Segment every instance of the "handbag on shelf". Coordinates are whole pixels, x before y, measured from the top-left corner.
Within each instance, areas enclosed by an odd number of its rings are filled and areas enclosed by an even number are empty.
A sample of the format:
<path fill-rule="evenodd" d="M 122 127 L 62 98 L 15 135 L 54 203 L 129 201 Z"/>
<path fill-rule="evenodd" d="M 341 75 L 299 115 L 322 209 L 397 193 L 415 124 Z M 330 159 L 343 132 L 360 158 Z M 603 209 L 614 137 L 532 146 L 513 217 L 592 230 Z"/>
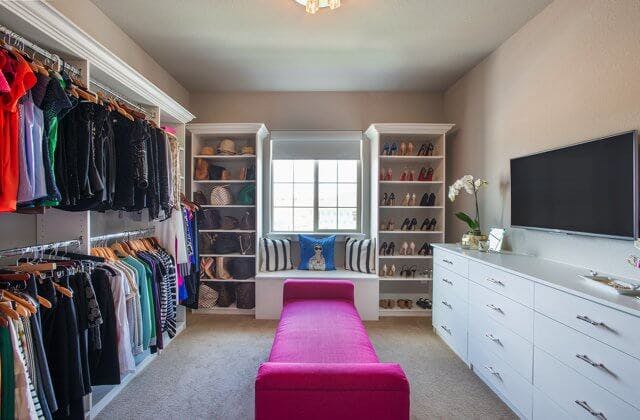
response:
<path fill-rule="evenodd" d="M 198 221 L 198 225 L 200 229 L 219 229 L 221 225 L 221 218 L 220 214 L 217 209 L 207 208 L 209 209 L 202 209 L 197 212 Z"/>
<path fill-rule="evenodd" d="M 226 230 L 233 230 L 237 228 L 239 223 L 237 218 L 236 218 L 232 216 L 226 216 L 222 219 L 221 228 L 221 229 Z"/>
<path fill-rule="evenodd" d="M 255 283 L 240 283 L 235 286 L 237 309 L 253 309 L 255 306 Z"/>
<path fill-rule="evenodd" d="M 213 253 L 214 251 L 214 245 L 216 238 L 215 234 L 207 232 L 199 232 L 199 249 L 200 253 L 204 254 Z"/>
<path fill-rule="evenodd" d="M 255 242 L 252 234 L 248 233 L 242 233 L 238 234 L 238 238 L 240 249 L 240 253 L 243 255 L 248 255 L 255 254 Z"/>
<path fill-rule="evenodd" d="M 235 234 L 227 233 L 220 233 L 215 235 L 215 239 L 213 243 L 213 252 L 216 254 L 225 254 L 240 253 L 240 244 Z"/>
<path fill-rule="evenodd" d="M 250 258 L 233 258 L 229 264 L 229 270 L 233 278 L 239 280 L 243 280 L 255 277 L 255 267 L 254 260 Z"/>
<path fill-rule="evenodd" d="M 219 295 L 218 291 L 214 288 L 213 284 L 206 282 L 200 282 L 198 294 L 198 302 L 197 307 L 204 309 L 211 309 L 215 307 L 218 301 Z"/>
<path fill-rule="evenodd" d="M 210 197 L 211 204 L 220 206 L 224 205 L 228 205 L 232 204 L 232 195 L 228 187 L 229 186 L 217 186 L 212 189 Z"/>
<path fill-rule="evenodd" d="M 237 203 L 243 205 L 254 205 L 256 185 L 250 184 L 243 187 L 238 193 L 236 199 Z"/>
<path fill-rule="evenodd" d="M 210 164 L 208 167 L 209 179 L 212 180 L 222 180 L 223 174 L 225 170 L 226 172 L 226 168 L 214 164 Z"/>
<path fill-rule="evenodd" d="M 218 282 L 213 284 L 214 289 L 218 292 L 217 307 L 228 307 L 232 305 L 236 300 L 235 291 L 235 284 L 231 283 L 226 283 Z"/>
<path fill-rule="evenodd" d="M 240 222 L 238 226 L 240 230 L 253 230 L 254 228 L 254 218 L 251 212 L 247 211 L 245 213 L 240 220 Z"/>
<path fill-rule="evenodd" d="M 247 168 L 244 167 L 240 169 L 239 180 L 246 180 L 247 178 Z"/>
<path fill-rule="evenodd" d="M 209 178 L 209 166 L 206 160 L 201 158 L 197 158 L 195 163 L 195 167 L 194 176 L 195 180 L 208 180 Z"/>
<path fill-rule="evenodd" d="M 216 257 L 215 262 L 215 269 L 214 278 L 225 280 L 229 280 L 229 279 L 233 278 L 232 274 L 228 271 L 225 264 L 227 260 L 225 257 Z"/>
<path fill-rule="evenodd" d="M 229 170 L 225 169 L 221 172 L 220 180 L 230 180 L 231 178 L 231 173 Z"/>
<path fill-rule="evenodd" d="M 200 259 L 200 279 L 211 279 L 215 278 L 215 263 L 213 257 L 204 257 Z"/>
<path fill-rule="evenodd" d="M 256 178 L 256 172 L 255 165 L 250 165 L 246 170 L 246 180 L 255 180 Z"/>
<path fill-rule="evenodd" d="M 193 194 L 193 201 L 197 204 L 201 205 L 205 205 L 209 204 L 209 203 L 203 191 L 195 191 Z"/>

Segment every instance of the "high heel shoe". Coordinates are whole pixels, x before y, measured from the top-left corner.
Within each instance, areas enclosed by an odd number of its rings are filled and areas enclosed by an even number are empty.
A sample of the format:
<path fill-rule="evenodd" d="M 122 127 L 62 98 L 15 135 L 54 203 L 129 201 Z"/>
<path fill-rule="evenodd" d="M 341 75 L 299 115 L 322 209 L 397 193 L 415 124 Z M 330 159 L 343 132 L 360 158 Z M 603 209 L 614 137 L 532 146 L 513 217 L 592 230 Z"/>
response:
<path fill-rule="evenodd" d="M 431 193 L 429 196 L 428 202 L 428 206 L 435 206 L 436 198 L 436 197 L 435 193 Z"/>
<path fill-rule="evenodd" d="M 403 265 L 400 271 L 399 276 L 399 277 L 403 277 L 407 278 L 408 276 L 409 271 L 406 265 Z"/>
<path fill-rule="evenodd" d="M 390 147 L 390 151 L 389 155 L 395 156 L 396 155 L 397 155 L 398 150 L 398 146 L 396 142 L 393 142 L 391 146 Z"/>
<path fill-rule="evenodd" d="M 407 192 L 402 202 L 402 206 L 409 206 L 410 198 L 411 200 L 411 194 Z"/>
<path fill-rule="evenodd" d="M 405 142 L 404 141 L 400 143 L 399 155 L 404 156 L 406 155 L 406 148 L 407 146 Z"/>
<path fill-rule="evenodd" d="M 391 181 L 392 179 L 393 172 L 391 168 L 388 168 L 384 180 L 387 181 Z"/>
<path fill-rule="evenodd" d="M 428 231 L 431 222 L 429 218 L 425 218 L 422 224 L 421 223 L 420 231 Z"/>
<path fill-rule="evenodd" d="M 430 247 L 429 243 L 425 242 L 422 246 L 418 252 L 418 255 L 422 256 L 426 256 L 429 255 L 429 251 Z"/>
<path fill-rule="evenodd" d="M 396 198 L 394 193 L 392 193 L 389 195 L 388 204 L 386 205 L 391 206 L 395 206 L 396 202 Z"/>
<path fill-rule="evenodd" d="M 412 242 L 414 241 L 410 242 L 409 247 L 407 251 L 406 255 L 415 255 L 415 250 L 416 246 L 414 242 Z M 415 274 L 415 269 L 414 272 Z"/>
<path fill-rule="evenodd" d="M 425 207 L 435 206 L 436 197 L 434 193 L 424 193 L 420 203 L 420 206 Z"/>
<path fill-rule="evenodd" d="M 408 202 L 408 206 L 415 206 L 416 204 L 416 194 L 414 193 L 412 193 Z"/>
<path fill-rule="evenodd" d="M 414 146 L 413 142 L 409 142 L 407 146 L 407 151 L 406 155 L 408 156 L 412 156 L 414 151 Z"/>
<path fill-rule="evenodd" d="M 381 201 L 381 205 L 384 206 L 386 206 L 388 201 L 388 194 L 385 192 L 383 195 L 383 197 Z"/>
<path fill-rule="evenodd" d="M 435 231 L 436 229 L 437 222 L 436 218 L 433 218 L 430 222 L 426 229 L 426 230 L 431 231 Z"/>
<path fill-rule="evenodd" d="M 383 181 L 385 177 L 385 172 L 384 168 L 381 168 L 379 178 L 380 181 Z"/>
<path fill-rule="evenodd" d="M 425 167 L 422 167 L 419 173 L 417 181 L 426 181 L 426 177 L 427 171 Z"/>
<path fill-rule="evenodd" d="M 413 266 L 409 267 L 408 271 L 411 272 L 411 277 L 414 278 L 415 278 L 415 274 L 417 269 L 417 266 L 415 265 L 411 265 Z"/>
<path fill-rule="evenodd" d="M 387 246 L 386 251 L 386 255 L 389 255 L 393 256 L 395 252 L 395 244 L 396 243 L 392 242 Z"/>
<path fill-rule="evenodd" d="M 383 242 L 379 250 L 379 255 L 385 255 L 387 253 L 388 247 L 387 242 Z"/>
<path fill-rule="evenodd" d="M 433 181 L 434 171 L 435 170 L 431 167 L 427 170 L 425 180 L 428 181 Z"/>
<path fill-rule="evenodd" d="M 417 219 L 415 218 L 413 218 L 410 223 L 408 227 L 409 232 L 410 231 L 414 231 L 416 226 L 417 226 Z"/>
<path fill-rule="evenodd" d="M 407 181 L 408 179 L 409 174 L 407 169 L 405 167 L 405 170 L 403 170 L 400 180 L 401 181 Z"/>
<path fill-rule="evenodd" d="M 386 277 L 388 269 L 386 264 L 384 264 L 382 268 L 380 273 L 381 277 Z"/>
<path fill-rule="evenodd" d="M 389 219 L 387 230 L 391 231 L 395 230 L 395 225 L 394 221 L 390 220 Z"/>
<path fill-rule="evenodd" d="M 381 155 L 385 156 L 390 154 L 390 145 L 388 143 L 384 143 L 383 149 Z"/>
<path fill-rule="evenodd" d="M 431 143 L 430 142 L 426 148 L 426 151 L 425 156 L 433 156 L 434 150 L 434 145 Z"/>
<path fill-rule="evenodd" d="M 403 231 L 409 230 L 409 227 L 410 223 L 411 223 L 409 218 L 406 218 L 403 222 L 401 226 L 400 230 Z"/>
<path fill-rule="evenodd" d="M 426 145 L 422 143 L 416 155 L 417 156 L 423 156 L 426 152 Z"/>
<path fill-rule="evenodd" d="M 407 242 L 403 242 L 403 243 L 399 250 L 399 255 L 408 255 L 407 252 L 409 248 L 409 244 Z"/>
<path fill-rule="evenodd" d="M 414 181 L 415 176 L 415 172 L 416 171 L 412 170 L 409 172 L 408 179 L 406 180 L 410 181 Z"/>
<path fill-rule="evenodd" d="M 389 277 L 395 277 L 396 272 L 396 268 L 395 264 L 392 264 L 389 271 Z"/>

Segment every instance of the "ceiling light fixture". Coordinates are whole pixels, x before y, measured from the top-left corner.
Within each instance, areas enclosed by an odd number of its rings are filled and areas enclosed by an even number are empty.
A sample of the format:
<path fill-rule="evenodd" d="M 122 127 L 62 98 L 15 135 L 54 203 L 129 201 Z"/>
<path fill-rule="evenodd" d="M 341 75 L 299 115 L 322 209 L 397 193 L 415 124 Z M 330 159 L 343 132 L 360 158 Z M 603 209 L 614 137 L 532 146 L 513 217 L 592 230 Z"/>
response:
<path fill-rule="evenodd" d="M 322 8 L 328 7 L 332 10 L 339 8 L 341 5 L 341 0 L 294 0 L 298 3 L 304 6 L 307 13 L 311 14 L 315 14 Z"/>

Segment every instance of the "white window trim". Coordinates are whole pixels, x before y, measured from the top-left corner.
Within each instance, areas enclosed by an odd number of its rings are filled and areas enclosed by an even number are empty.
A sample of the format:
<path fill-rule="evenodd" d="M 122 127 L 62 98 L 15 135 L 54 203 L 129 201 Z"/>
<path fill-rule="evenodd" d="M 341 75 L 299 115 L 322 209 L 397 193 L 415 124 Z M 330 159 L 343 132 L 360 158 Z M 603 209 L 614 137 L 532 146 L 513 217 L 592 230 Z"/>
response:
<path fill-rule="evenodd" d="M 336 235 L 336 240 L 343 241 L 348 237 L 366 238 L 369 234 L 370 188 L 371 183 L 369 177 L 369 143 L 360 131 L 328 131 L 314 130 L 312 131 L 273 131 L 269 139 L 265 139 L 263 161 L 266 173 L 263 179 L 263 189 L 265 193 L 263 209 L 263 230 L 269 238 L 297 240 L 299 235 L 319 236 Z M 273 195 L 272 188 L 272 146 L 274 137 L 278 140 L 303 139 L 311 141 L 323 139 L 328 140 L 361 140 L 360 157 L 358 165 L 358 207 L 359 211 L 358 230 L 352 231 L 335 231 L 331 230 L 311 232 L 273 232 L 272 227 L 272 199 Z M 318 183 L 316 171 L 315 178 L 315 190 L 314 209 L 317 203 Z M 314 224 L 317 224 L 317 213 L 314 218 Z"/>

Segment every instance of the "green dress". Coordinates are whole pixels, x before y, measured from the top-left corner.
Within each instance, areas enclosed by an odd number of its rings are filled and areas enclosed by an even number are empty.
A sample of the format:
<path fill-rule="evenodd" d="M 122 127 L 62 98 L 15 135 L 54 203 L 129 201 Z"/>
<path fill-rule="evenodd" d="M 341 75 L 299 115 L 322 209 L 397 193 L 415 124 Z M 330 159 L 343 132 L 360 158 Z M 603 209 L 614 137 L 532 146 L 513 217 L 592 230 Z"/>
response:
<path fill-rule="evenodd" d="M 10 333 L 5 326 L 0 329 L 0 360 L 2 372 L 1 383 L 1 393 L 0 420 L 13 420 L 15 411 L 15 398 L 14 365 L 14 359 Z"/>

